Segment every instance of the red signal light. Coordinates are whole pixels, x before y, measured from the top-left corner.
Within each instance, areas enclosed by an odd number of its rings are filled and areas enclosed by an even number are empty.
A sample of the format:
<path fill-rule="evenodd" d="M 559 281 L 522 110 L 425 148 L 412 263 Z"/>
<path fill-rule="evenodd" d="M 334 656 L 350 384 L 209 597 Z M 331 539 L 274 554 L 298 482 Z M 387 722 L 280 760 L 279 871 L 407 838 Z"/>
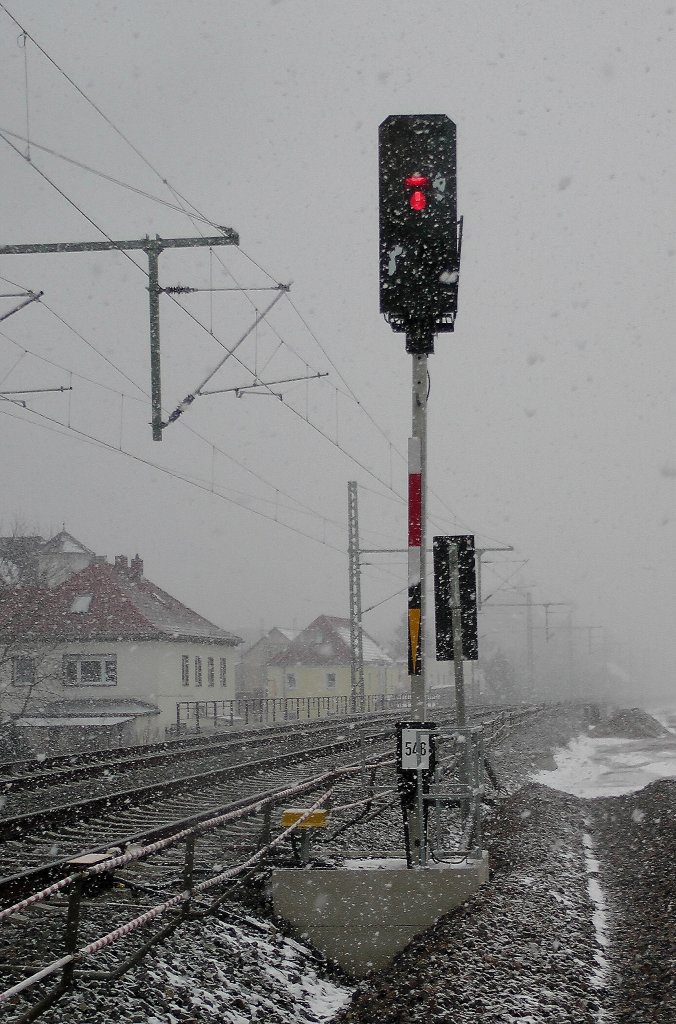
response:
<path fill-rule="evenodd" d="M 406 187 L 413 190 L 409 198 L 410 207 L 414 210 L 419 211 L 425 209 L 427 202 L 427 197 L 423 189 L 430 185 L 430 179 L 426 176 L 415 174 L 405 179 L 405 183 Z"/>

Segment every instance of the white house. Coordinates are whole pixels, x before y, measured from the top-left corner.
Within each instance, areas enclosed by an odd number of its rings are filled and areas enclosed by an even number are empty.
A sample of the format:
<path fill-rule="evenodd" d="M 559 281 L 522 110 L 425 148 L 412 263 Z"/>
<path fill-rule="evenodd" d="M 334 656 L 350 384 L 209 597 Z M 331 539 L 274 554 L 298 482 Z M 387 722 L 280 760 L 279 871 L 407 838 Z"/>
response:
<path fill-rule="evenodd" d="M 113 565 L 85 550 L 73 554 L 91 557 L 90 563 L 52 587 L 22 587 L 5 589 L 0 600 L 0 638 L 7 654 L 0 668 L 4 716 L 35 749 L 105 746 L 163 740 L 176 722 L 176 703 L 183 700 L 235 698 L 235 648 L 242 639 L 212 624 L 144 577 L 142 559 L 117 556 Z"/>

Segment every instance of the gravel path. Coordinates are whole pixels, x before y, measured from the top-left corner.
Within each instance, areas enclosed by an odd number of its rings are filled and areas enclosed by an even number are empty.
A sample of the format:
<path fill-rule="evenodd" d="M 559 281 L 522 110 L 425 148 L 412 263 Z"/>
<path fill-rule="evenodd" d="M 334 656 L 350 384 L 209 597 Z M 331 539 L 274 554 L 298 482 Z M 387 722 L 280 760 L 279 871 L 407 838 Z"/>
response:
<path fill-rule="evenodd" d="M 676 780 L 654 782 L 637 793 L 586 802 L 587 823 L 599 862 L 599 878 L 608 906 L 608 934 L 613 969 L 609 1005 L 618 1024 L 674 1024 L 676 1020 Z"/>
<path fill-rule="evenodd" d="M 597 948 L 592 917 L 594 906 L 588 893 L 585 851 L 582 841 L 584 823 L 578 799 L 531 784 L 514 796 L 505 808 L 492 841 L 493 878 L 491 884 L 458 911 L 442 919 L 432 930 L 414 941 L 379 978 L 365 984 L 350 1008 L 335 1019 L 342 1024 L 388 1024 L 430 1021 L 539 1024 L 577 1021 L 581 1024 L 596 1024 L 600 1003 L 594 968 Z"/>

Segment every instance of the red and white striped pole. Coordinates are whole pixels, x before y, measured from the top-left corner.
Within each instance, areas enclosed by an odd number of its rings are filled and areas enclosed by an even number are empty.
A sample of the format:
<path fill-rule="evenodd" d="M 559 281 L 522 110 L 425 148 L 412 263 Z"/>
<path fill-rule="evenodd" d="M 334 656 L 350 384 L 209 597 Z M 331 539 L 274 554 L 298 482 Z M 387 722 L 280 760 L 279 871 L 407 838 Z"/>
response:
<path fill-rule="evenodd" d="M 422 504 L 421 446 L 419 437 L 411 437 L 408 441 L 408 672 L 410 676 L 420 675 L 421 670 L 420 651 L 421 629 L 421 550 Z"/>
<path fill-rule="evenodd" d="M 426 422 L 428 383 L 427 354 L 412 353 L 412 434 L 408 446 L 408 668 L 411 690 L 411 706 L 412 718 L 422 721 L 426 716 L 425 665 L 424 643 L 425 621 L 426 531 L 425 527 L 426 493 Z"/>

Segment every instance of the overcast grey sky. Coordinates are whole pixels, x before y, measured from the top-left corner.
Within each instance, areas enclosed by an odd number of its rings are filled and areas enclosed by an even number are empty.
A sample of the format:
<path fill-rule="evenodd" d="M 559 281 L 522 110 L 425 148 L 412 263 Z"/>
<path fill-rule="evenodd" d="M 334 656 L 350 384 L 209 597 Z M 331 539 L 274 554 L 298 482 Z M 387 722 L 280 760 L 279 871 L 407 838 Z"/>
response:
<path fill-rule="evenodd" d="M 97 239 L 103 236 L 35 170 L 40 169 L 112 238 L 193 235 L 210 228 L 179 211 L 186 200 L 210 220 L 239 230 L 242 248 L 163 254 L 160 282 L 208 288 L 293 281 L 292 291 L 237 353 L 267 380 L 329 370 L 329 378 L 273 388 L 284 396 L 202 397 L 154 444 L 148 426 L 149 355 L 145 274 L 120 254 L 0 257 L 0 275 L 46 296 L 0 325 L 0 376 L 4 388 L 74 384 L 72 394 L 30 399 L 42 418 L 3 403 L 1 519 L 5 525 L 17 515 L 46 531 L 62 526 L 101 553 L 141 553 L 151 578 L 227 628 L 307 622 L 318 613 L 347 614 L 346 484 L 358 479 L 364 544 L 402 547 L 405 542 L 405 449 L 410 427 L 410 358 L 379 316 L 377 286 L 377 126 L 390 113 L 443 112 L 458 126 L 459 210 L 466 218 L 457 332 L 440 338 L 431 364 L 430 475 L 434 532 L 473 531 L 481 544 L 513 544 L 537 600 L 574 600 L 577 622 L 599 624 L 655 656 L 646 679 L 673 686 L 676 610 L 676 479 L 674 310 L 674 8 L 668 2 L 400 2 L 396 0 L 194 0 L 186 3 L 2 0 L 23 26 L 146 159 L 119 136 L 0 9 L 1 129 L 15 133 L 0 139 L 1 243 Z M 205 376 L 274 293 L 201 292 L 180 299 L 203 329 L 166 298 L 162 299 L 163 398 L 168 412 Z M 384 560 L 364 574 L 364 605 L 380 602 L 406 584 L 403 561 Z M 371 613 L 370 628 L 385 637 L 402 618 L 403 596 Z M 48 154 L 44 146 L 165 200 L 162 205 Z M 198 482 L 201 490 L 127 455 L 81 443 L 74 429 Z M 213 380 L 214 388 L 249 382 L 251 373 L 231 359 Z M 517 564 L 507 560 L 485 576 L 492 590 Z M 5 297 L 0 314 L 18 302 Z"/>

